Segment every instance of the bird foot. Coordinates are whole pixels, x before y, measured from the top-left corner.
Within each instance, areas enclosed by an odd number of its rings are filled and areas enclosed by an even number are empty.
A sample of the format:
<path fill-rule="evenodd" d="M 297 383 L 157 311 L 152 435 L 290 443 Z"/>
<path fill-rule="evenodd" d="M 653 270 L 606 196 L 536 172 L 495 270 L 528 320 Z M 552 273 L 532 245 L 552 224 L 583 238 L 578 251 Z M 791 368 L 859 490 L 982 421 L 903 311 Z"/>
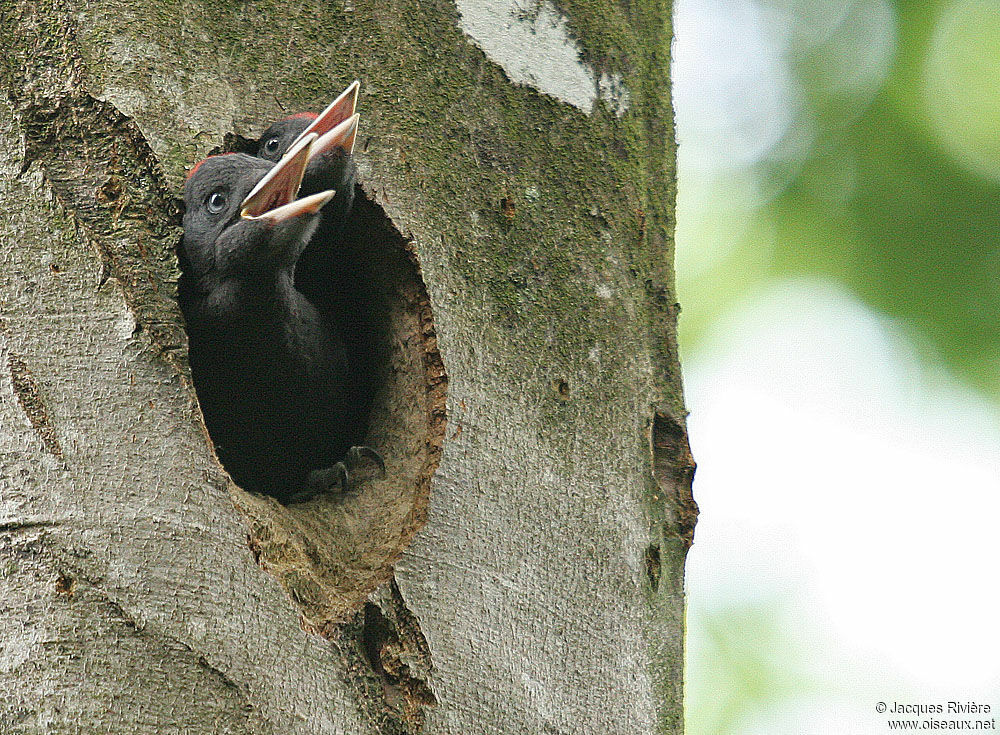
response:
<path fill-rule="evenodd" d="M 378 452 L 370 447 L 362 445 L 358 446 L 352 446 L 348 451 L 346 457 L 347 462 L 352 468 L 366 459 L 373 461 L 379 469 L 380 473 L 383 478 L 387 475 L 384 460 Z"/>
<path fill-rule="evenodd" d="M 342 492 L 346 492 L 349 488 L 349 475 L 347 467 L 344 462 L 338 462 L 331 467 L 311 471 L 307 479 L 307 485 L 311 493 L 329 492 L 337 488 Z"/>
<path fill-rule="evenodd" d="M 385 462 L 378 452 L 368 446 L 353 446 L 348 450 L 343 461 L 338 462 L 331 467 L 311 471 L 307 481 L 310 492 L 329 492 L 337 488 L 343 493 L 351 490 L 351 470 L 368 460 L 375 463 L 382 477 L 386 476 Z"/>

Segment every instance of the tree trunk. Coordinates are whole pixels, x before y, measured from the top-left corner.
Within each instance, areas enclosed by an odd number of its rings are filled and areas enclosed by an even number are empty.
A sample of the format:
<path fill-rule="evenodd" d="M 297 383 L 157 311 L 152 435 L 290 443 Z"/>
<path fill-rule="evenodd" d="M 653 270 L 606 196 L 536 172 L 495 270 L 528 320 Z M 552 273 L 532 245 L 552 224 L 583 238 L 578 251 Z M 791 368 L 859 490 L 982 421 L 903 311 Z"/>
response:
<path fill-rule="evenodd" d="M 667 0 L 517 4 L 404 0 L 269 3 L 1 0 L 0 131 L 0 573 L 3 577 L 0 659 L 0 733 L 303 733 L 681 733 L 684 563 L 695 517 L 675 336 L 672 260 L 674 146 L 668 84 L 670 28 Z M 385 454 L 388 477 L 366 477 L 354 493 L 285 506 L 233 486 L 212 452 L 189 377 L 183 323 L 175 301 L 181 188 L 187 168 L 212 151 L 243 149 L 270 122 L 298 110 L 321 108 L 355 77 L 361 79 L 357 228 L 348 247 L 358 263 L 359 307 L 380 367 L 370 440 Z"/>

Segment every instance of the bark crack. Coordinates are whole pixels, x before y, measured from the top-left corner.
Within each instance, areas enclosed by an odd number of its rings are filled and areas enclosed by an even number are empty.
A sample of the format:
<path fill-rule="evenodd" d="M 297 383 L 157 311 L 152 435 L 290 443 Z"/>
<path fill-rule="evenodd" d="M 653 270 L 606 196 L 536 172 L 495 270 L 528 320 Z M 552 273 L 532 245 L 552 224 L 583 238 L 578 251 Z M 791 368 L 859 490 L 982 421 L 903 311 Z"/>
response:
<path fill-rule="evenodd" d="M 667 411 L 654 411 L 651 434 L 651 444 L 653 459 L 653 474 L 659 488 L 664 493 L 667 506 L 673 516 L 668 532 L 681 538 L 686 548 L 691 546 L 698 514 L 698 507 L 693 496 L 692 487 L 696 466 L 690 448 L 686 431 L 682 424 Z"/>
<path fill-rule="evenodd" d="M 371 595 L 364 607 L 348 623 L 338 626 L 330 626 L 322 633 L 341 650 L 354 684 L 359 691 L 358 700 L 367 719 L 374 724 L 378 735 L 418 735 L 423 729 L 426 707 L 438 705 L 429 681 L 433 667 L 430 650 L 415 615 L 409 609 L 394 578 Z"/>
<path fill-rule="evenodd" d="M 14 392 L 18 402 L 31 424 L 35 433 L 39 437 L 47 451 L 55 457 L 62 458 L 63 452 L 48 414 L 39 386 L 24 361 L 12 352 L 8 356 L 8 368 Z"/>
<path fill-rule="evenodd" d="M 171 654 L 178 649 L 193 656 L 193 663 L 210 674 L 225 688 L 238 694 L 244 708 L 252 708 L 253 704 L 247 691 L 225 671 L 215 664 L 191 642 L 170 634 L 162 628 L 149 626 L 138 616 L 129 611 L 123 602 L 99 586 L 99 580 L 94 579 L 78 570 L 68 571 L 58 571 L 55 582 L 56 591 L 69 597 L 84 596 L 104 605 L 112 618 L 136 634 L 159 644 L 165 653 Z M 81 589 L 81 580 L 85 585 L 85 589 Z"/>
<path fill-rule="evenodd" d="M 120 283 L 123 295 L 138 327 L 146 332 L 165 359 L 183 375 L 187 361 L 180 358 L 186 344 L 174 293 L 176 270 L 172 254 L 180 232 L 181 204 L 170 192 L 156 157 L 134 122 L 113 105 L 82 92 L 72 92 L 49 98 L 20 99 L 10 95 L 26 140 L 22 170 L 37 164 L 48 187 L 102 261 L 98 287 L 111 277 Z"/>
<path fill-rule="evenodd" d="M 54 521 L 11 521 L 9 522 L 0 523 L 0 534 L 11 534 L 22 531 L 31 531 L 37 529 L 48 529 L 60 527 L 62 523 Z"/>

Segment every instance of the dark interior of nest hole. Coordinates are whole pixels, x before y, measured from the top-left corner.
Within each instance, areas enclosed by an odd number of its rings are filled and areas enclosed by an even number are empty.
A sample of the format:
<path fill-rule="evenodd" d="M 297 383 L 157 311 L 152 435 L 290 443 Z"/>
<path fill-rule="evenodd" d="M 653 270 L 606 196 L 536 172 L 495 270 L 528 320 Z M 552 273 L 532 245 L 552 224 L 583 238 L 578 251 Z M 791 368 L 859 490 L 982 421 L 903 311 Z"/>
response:
<path fill-rule="evenodd" d="M 396 229 L 380 206 L 368 199 L 361 187 L 356 185 L 353 208 L 335 253 L 304 263 L 296 271 L 296 283 L 325 314 L 344 341 L 367 421 L 351 443 L 374 448 L 385 460 L 387 472 L 401 474 L 394 479 L 398 495 L 409 495 L 400 485 L 425 485 L 424 450 L 432 427 L 427 424 L 426 385 L 421 312 L 426 306 L 426 290 L 405 238 Z M 254 143 L 239 136 L 227 135 L 223 145 L 211 153 L 250 152 Z M 371 465 L 352 472 L 351 487 L 357 487 L 375 474 Z M 399 497 L 395 501 L 412 502 Z"/>
<path fill-rule="evenodd" d="M 424 291 L 420 277 L 404 250 L 405 241 L 392 227 L 382 209 L 366 197 L 360 187 L 356 187 L 353 209 L 340 249 L 335 275 L 318 271 L 320 276 L 331 276 L 329 284 L 321 287 L 314 283 L 312 291 L 322 291 L 326 296 L 319 301 L 326 308 L 345 343 L 368 418 L 363 436 L 358 436 L 354 444 L 371 446 L 381 453 L 388 464 L 392 454 L 399 427 L 386 423 L 388 408 L 396 409 L 416 396 L 399 396 L 400 390 L 411 391 L 417 386 L 402 387 L 398 372 L 403 365 L 418 366 L 394 353 L 414 346 L 410 328 L 418 323 L 417 314 L 400 314 L 400 310 L 410 310 L 416 306 L 405 295 Z M 304 280 L 316 275 L 305 272 L 296 276 Z"/>

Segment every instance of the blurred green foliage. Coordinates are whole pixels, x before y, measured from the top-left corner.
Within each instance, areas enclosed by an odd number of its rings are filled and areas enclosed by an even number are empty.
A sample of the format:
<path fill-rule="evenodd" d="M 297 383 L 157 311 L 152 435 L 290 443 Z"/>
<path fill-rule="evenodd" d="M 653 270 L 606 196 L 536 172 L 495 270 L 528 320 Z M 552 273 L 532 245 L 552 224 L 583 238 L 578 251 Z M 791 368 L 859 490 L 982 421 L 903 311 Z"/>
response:
<path fill-rule="evenodd" d="M 786 22 L 785 60 L 797 85 L 799 110 L 785 139 L 808 138 L 805 144 L 779 146 L 747 168 L 713 183 L 714 195 L 692 205 L 697 211 L 679 212 L 699 221 L 693 242 L 680 242 L 681 249 L 722 237 L 730 239 L 727 252 L 696 275 L 685 275 L 681 255 L 682 343 L 690 350 L 724 308 L 733 306 L 771 279 L 796 275 L 819 275 L 840 281 L 869 305 L 899 320 L 930 359 L 943 361 L 954 373 L 1000 403 L 1000 2 L 981 0 L 878 2 L 869 1 L 769 0 L 761 4 L 765 13 L 778 13 Z M 881 75 L 871 69 L 879 47 L 870 43 L 872 34 L 890 37 Z M 747 187 L 759 198 L 742 207 L 733 207 L 733 189 Z M 816 27 L 832 5 L 842 9 L 832 25 L 818 34 Z"/>
<path fill-rule="evenodd" d="M 697 682 L 697 686 L 687 688 L 687 730 L 694 735 L 722 735 L 739 732 L 744 725 L 764 715 L 777 703 L 810 694 L 818 688 L 803 673 L 801 642 L 789 637 L 788 630 L 795 631 L 796 627 L 779 625 L 785 601 L 749 601 L 743 605 L 726 607 L 702 614 L 693 633 L 698 656 L 690 660 L 688 678 Z"/>
<path fill-rule="evenodd" d="M 894 319 L 930 363 L 941 364 L 1000 408 L 1000 0 L 676 0 L 694 21 L 678 24 L 678 54 L 691 53 L 687 91 L 696 124 L 685 127 L 684 97 L 676 98 L 681 156 L 678 222 L 678 285 L 683 308 L 680 339 L 685 354 L 696 353 L 724 314 L 750 302 L 777 280 L 804 276 L 838 282 L 872 308 Z M 694 735 L 745 733 L 770 710 L 833 687 L 835 682 L 809 682 L 804 673 L 812 647 L 805 620 L 790 620 L 785 600 L 730 602 L 692 598 L 689 624 L 688 731 Z M 737 72 L 720 82 L 710 61 L 727 53 L 774 87 L 756 88 Z M 740 49 L 761 50 L 739 36 L 762 32 L 775 44 L 778 73 L 764 49 L 757 58 L 739 59 Z M 715 109 L 727 109 L 730 129 L 745 136 L 726 151 Z M 767 137 L 783 113 L 790 119 L 776 142 Z M 715 93 L 723 100 L 714 107 L 698 96 Z M 685 144 L 703 148 L 685 162 Z M 715 28 L 721 19 L 734 25 L 721 34 Z M 774 100 L 784 95 L 785 107 L 773 112 Z M 757 134 L 762 152 L 752 149 Z M 700 48 L 683 47 L 693 38 Z"/>

